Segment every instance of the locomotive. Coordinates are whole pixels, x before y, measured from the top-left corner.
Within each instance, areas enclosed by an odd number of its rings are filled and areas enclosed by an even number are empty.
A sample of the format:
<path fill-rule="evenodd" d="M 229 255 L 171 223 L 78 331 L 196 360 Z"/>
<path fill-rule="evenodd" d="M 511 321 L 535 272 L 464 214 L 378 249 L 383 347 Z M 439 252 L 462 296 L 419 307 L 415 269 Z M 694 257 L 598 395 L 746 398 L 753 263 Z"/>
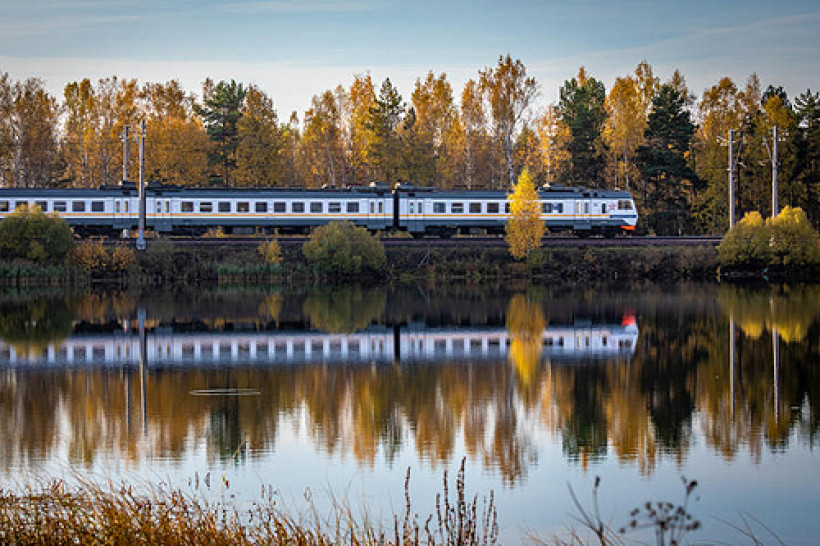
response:
<path fill-rule="evenodd" d="M 502 233 L 509 214 L 508 193 L 501 191 L 475 190 L 440 190 L 424 187 L 400 186 L 395 189 L 382 185 L 336 189 L 245 189 L 190 188 L 149 183 L 146 188 L 146 228 L 164 234 L 199 236 L 213 229 L 221 229 L 226 233 L 278 232 L 283 233 L 308 233 L 312 228 L 336 221 L 346 220 L 372 231 L 405 231 L 417 238 L 427 235 L 449 237 L 457 233 Z M 0 189 L 0 221 L 22 205 L 39 207 L 43 212 L 60 214 L 79 235 L 114 235 L 137 228 L 139 212 L 138 190 L 132 182 L 95 189 Z M 633 200 L 629 192 L 553 186 L 539 189 L 541 218 L 551 231 L 571 231 L 581 236 L 597 234 L 611 236 L 635 230 L 638 217 Z"/>

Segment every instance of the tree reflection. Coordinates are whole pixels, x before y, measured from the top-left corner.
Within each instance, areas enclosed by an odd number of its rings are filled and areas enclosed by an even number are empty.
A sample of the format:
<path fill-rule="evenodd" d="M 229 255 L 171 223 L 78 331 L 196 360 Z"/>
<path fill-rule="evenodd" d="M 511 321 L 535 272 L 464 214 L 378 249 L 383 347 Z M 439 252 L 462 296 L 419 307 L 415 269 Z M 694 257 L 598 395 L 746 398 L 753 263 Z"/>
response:
<path fill-rule="evenodd" d="M 36 358 L 43 354 L 49 345 L 67 338 L 71 332 L 73 316 L 63 299 L 49 299 L 23 303 L 0 303 L 0 338 L 13 347 L 18 354 L 26 355 Z"/>
<path fill-rule="evenodd" d="M 344 287 L 331 290 L 314 292 L 307 296 L 303 305 L 304 311 L 316 329 L 331 333 L 351 333 L 369 326 L 372 322 L 380 317 L 384 311 L 386 299 L 384 291 L 377 288 L 367 290 L 357 287 Z"/>
<path fill-rule="evenodd" d="M 610 456 L 650 473 L 664 456 L 684 461 L 697 434 L 711 449 L 729 459 L 744 451 L 758 459 L 765 450 L 785 450 L 796 437 L 813 447 L 817 442 L 820 371 L 817 366 L 817 290 L 808 288 L 765 293 L 720 288 L 719 307 L 708 307 L 709 296 L 687 293 L 677 301 L 630 298 L 640 322 L 640 336 L 633 355 L 598 359 L 542 360 L 546 307 L 555 328 L 588 316 L 605 325 L 616 326 L 625 306 L 616 315 L 595 305 L 596 293 L 565 307 L 536 294 L 512 296 L 503 317 L 510 339 L 508 357 L 496 360 L 377 365 L 355 362 L 327 365 L 307 362 L 298 366 L 228 366 L 221 368 L 148 368 L 146 398 L 147 438 L 142 437 L 139 378 L 133 368 L 4 367 L 0 355 L 0 464 L 10 469 L 49 457 L 65 445 L 73 464 L 88 466 L 105 454 L 135 463 L 154 457 L 181 459 L 203 445 L 210 461 L 240 462 L 274 450 L 284 428 L 292 427 L 319 451 L 372 465 L 380 458 L 393 463 L 407 449 L 432 466 L 450 465 L 462 449 L 513 486 L 524 480 L 537 457 L 543 431 L 560 442 L 567 458 L 585 466 Z M 107 325 L 118 318 L 115 306 L 129 318 L 134 312 L 133 299 L 92 296 L 75 299 L 70 312 L 66 300 L 0 304 L 0 338 L 37 351 L 70 332 L 73 319 Z M 302 311 L 316 329 L 331 332 L 359 330 L 386 314 L 387 297 L 383 291 L 354 290 L 349 292 L 308 294 L 301 300 L 285 294 L 261 294 L 253 300 L 249 320 L 265 325 L 286 320 L 299 325 Z M 259 396 L 195 396 L 193 391 L 218 388 L 253 389 Z M 735 369 L 729 367 L 729 312 L 740 326 L 735 345 Z M 198 328 L 240 320 L 213 313 L 190 326 Z M 787 331 L 779 342 L 778 365 L 773 362 L 772 336 L 761 335 L 769 328 Z M 470 316 L 471 324 L 496 320 L 506 306 Z M 695 307 L 682 307 L 680 302 L 696 300 Z"/>

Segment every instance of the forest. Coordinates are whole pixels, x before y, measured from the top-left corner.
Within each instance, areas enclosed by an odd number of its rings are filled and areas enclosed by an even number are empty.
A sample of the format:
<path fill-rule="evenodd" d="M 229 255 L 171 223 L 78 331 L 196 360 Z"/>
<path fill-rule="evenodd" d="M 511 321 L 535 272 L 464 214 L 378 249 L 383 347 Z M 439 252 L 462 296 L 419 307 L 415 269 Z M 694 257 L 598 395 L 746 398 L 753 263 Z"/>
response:
<path fill-rule="evenodd" d="M 389 78 L 379 83 L 368 74 L 353 75 L 352 82 L 314 95 L 307 110 L 280 116 L 265 90 L 241 82 L 204 80 L 200 94 L 184 89 L 177 80 L 153 84 L 115 76 L 93 82 L 88 78 L 66 84 L 61 98 L 51 95 L 38 77 L 17 82 L 0 70 L 0 187 L 91 187 L 122 182 L 125 126 L 130 127 L 129 178 L 135 180 L 138 167 L 138 130 L 141 119 L 146 121 L 146 176 L 149 181 L 199 187 L 338 187 L 376 183 L 421 185 L 447 189 L 510 189 L 525 166 L 538 186 L 546 184 L 630 190 L 641 212 L 640 231 L 651 234 L 722 234 L 728 229 L 728 134 L 733 129 L 737 219 L 750 210 L 771 215 L 773 128 L 778 127 L 777 159 L 780 206 L 802 207 L 815 227 L 820 225 L 820 94 L 809 89 L 792 98 L 776 83 L 764 83 L 753 73 L 743 84 L 724 77 L 697 96 L 679 71 L 663 82 L 645 60 L 608 88 L 583 68 L 561 84 L 557 104 L 548 104 L 541 99 L 544 85 L 528 75 L 523 61 L 502 54 L 495 65 L 481 69 L 457 92 L 445 73 L 419 76 L 409 97 L 404 97 Z"/>

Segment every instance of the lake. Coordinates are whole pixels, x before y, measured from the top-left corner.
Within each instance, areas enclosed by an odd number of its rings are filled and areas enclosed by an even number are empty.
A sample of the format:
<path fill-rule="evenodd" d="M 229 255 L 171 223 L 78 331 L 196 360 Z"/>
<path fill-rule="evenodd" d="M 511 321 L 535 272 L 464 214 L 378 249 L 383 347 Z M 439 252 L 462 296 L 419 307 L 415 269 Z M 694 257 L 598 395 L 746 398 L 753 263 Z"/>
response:
<path fill-rule="evenodd" d="M 93 291 L 80 293 L 7 291 L 0 296 L 0 487 L 12 488 L 43 476 L 86 477 L 191 488 L 206 496 L 243 505 L 268 494 L 297 514 L 312 504 L 322 512 L 340 501 L 366 517 L 387 522 L 404 510 L 404 483 L 408 468 L 414 508 L 424 515 L 433 511 L 445 470 L 452 478 L 464 460 L 467 492 L 481 498 L 493 491 L 503 544 L 567 535 L 568 527 L 580 528 L 570 488 L 585 508 L 592 509 L 594 482 L 600 477 L 598 500 L 602 517 L 616 529 L 630 522 L 630 511 L 648 501 L 684 502 L 684 479 L 699 482 L 686 508 L 703 524 L 692 540 L 740 542 L 747 522 L 761 540 L 796 544 L 820 541 L 820 436 L 820 287 L 683 285 L 607 287 L 428 286 L 422 284 L 389 288 L 276 288 L 144 293 Z"/>

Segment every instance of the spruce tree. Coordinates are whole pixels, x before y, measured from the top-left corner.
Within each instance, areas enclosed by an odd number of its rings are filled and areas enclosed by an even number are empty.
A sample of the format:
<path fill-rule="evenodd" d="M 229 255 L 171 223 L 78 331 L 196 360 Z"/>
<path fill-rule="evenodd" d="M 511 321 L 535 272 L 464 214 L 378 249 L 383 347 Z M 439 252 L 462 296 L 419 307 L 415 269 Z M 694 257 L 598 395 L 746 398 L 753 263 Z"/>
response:
<path fill-rule="evenodd" d="M 646 144 L 638 149 L 639 164 L 644 178 L 643 203 L 645 210 L 649 213 L 661 213 L 647 219 L 655 230 L 667 232 L 680 232 L 683 228 L 683 220 L 689 216 L 688 196 L 691 190 L 691 184 L 697 182 L 697 177 L 687 163 L 687 156 L 695 128 L 688 110 L 684 108 L 685 100 L 681 93 L 668 84 L 663 84 L 652 101 L 652 109 L 649 115 L 645 136 Z"/>
<path fill-rule="evenodd" d="M 247 92 L 243 85 L 232 80 L 230 83 L 222 81 L 215 85 L 210 80 L 206 80 L 203 93 L 203 105 L 196 105 L 196 111 L 202 118 L 208 134 L 215 146 L 209 157 L 211 166 L 221 166 L 221 183 L 225 186 L 230 186 L 232 182 L 232 176 L 236 166 L 236 154 L 238 143 L 238 122 L 242 115 L 242 109 Z"/>
<path fill-rule="evenodd" d="M 573 185 L 588 187 L 603 187 L 605 166 L 605 145 L 602 139 L 602 131 L 606 115 L 605 103 L 606 93 L 604 85 L 595 79 L 587 76 L 582 66 L 578 77 L 565 82 L 560 91 L 559 109 L 562 119 L 569 129 L 571 137 L 566 150 L 570 153 L 571 168 L 564 175 L 564 182 Z"/>

